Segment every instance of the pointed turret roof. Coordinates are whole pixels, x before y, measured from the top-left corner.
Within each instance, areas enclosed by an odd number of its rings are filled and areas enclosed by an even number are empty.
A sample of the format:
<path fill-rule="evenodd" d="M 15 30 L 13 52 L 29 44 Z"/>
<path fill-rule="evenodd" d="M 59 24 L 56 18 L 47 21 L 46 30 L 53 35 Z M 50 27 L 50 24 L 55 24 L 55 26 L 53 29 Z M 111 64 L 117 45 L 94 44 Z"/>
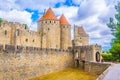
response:
<path fill-rule="evenodd" d="M 60 22 L 60 24 L 65 25 L 70 25 L 64 15 L 63 13 L 59 20 Z"/>
<path fill-rule="evenodd" d="M 86 33 L 83 28 L 84 27 L 78 27 L 78 33 L 81 34 L 86 34 Z"/>
<path fill-rule="evenodd" d="M 39 21 L 48 20 L 58 20 L 55 15 L 51 8 L 50 7 L 40 19 Z"/>
<path fill-rule="evenodd" d="M 76 25 L 74 26 L 78 28 L 78 34 L 83 35 L 89 36 L 87 35 L 89 34 L 87 34 L 82 26 L 76 26 Z"/>

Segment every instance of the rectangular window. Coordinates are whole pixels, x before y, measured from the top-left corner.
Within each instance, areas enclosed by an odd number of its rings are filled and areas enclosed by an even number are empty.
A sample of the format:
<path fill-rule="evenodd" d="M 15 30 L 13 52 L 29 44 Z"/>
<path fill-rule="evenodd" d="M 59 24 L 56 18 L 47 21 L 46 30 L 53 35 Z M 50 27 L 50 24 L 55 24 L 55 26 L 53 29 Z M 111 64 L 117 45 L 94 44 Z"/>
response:
<path fill-rule="evenodd" d="M 16 36 L 19 36 L 19 30 L 16 31 Z"/>
<path fill-rule="evenodd" d="M 7 35 L 7 30 L 5 30 L 5 35 Z"/>

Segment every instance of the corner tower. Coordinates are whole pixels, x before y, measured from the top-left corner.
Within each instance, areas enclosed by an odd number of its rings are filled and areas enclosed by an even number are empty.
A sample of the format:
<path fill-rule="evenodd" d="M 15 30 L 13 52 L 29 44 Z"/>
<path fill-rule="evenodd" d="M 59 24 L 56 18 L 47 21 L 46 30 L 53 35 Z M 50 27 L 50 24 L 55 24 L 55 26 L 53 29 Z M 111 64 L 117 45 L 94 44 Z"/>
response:
<path fill-rule="evenodd" d="M 84 31 L 83 27 L 74 25 L 74 46 L 84 46 L 89 44 L 89 35 Z"/>
<path fill-rule="evenodd" d="M 60 43 L 61 49 L 69 49 L 67 48 L 72 46 L 71 37 L 71 29 L 70 25 L 63 14 L 62 15 L 59 20 L 60 20 L 60 24 L 61 34 L 60 36 L 61 40 L 60 38 L 61 42 Z"/>
<path fill-rule="evenodd" d="M 49 48 L 60 49 L 60 25 L 59 21 L 56 17 L 54 13 L 50 7 L 39 20 L 38 23 L 38 28 L 37 26 L 38 30 L 37 28 L 39 35 L 40 33 L 41 41 L 40 39 L 41 43 L 41 48 Z"/>

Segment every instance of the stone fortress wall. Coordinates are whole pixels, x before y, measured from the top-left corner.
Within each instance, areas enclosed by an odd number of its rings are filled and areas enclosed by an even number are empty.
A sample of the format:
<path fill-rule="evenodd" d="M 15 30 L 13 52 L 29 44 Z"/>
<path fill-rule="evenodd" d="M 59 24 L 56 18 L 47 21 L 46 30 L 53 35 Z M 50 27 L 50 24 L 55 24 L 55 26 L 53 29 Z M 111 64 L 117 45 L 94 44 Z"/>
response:
<path fill-rule="evenodd" d="M 43 75 L 58 71 L 63 70 L 70 68 L 74 66 L 74 63 L 73 54 L 71 50 L 64 50 L 56 49 L 52 49 L 33 47 L 27 47 L 17 46 L 15 47 L 11 45 L 5 45 L 5 49 L 2 44 L 1 46 L 0 44 L 0 68 L 1 66 L 0 71 L 0 80 L 26 80 L 37 77 Z"/>
<path fill-rule="evenodd" d="M 24 25 L 26 24 L 22 24 L 15 22 L 16 23 L 10 22 L 3 20 L 0 26 L 0 44 L 6 45 L 4 44 L 12 45 L 27 46 L 40 47 L 40 37 L 37 32 L 30 30 L 29 30 L 27 26 Z"/>

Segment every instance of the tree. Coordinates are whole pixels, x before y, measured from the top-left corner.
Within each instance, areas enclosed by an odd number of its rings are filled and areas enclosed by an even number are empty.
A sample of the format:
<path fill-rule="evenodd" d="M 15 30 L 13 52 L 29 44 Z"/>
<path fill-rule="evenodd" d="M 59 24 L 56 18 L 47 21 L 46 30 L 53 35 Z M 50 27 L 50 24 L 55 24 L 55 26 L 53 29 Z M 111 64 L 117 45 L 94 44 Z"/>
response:
<path fill-rule="evenodd" d="M 111 43 L 112 46 L 110 50 L 110 54 L 111 52 L 115 61 L 119 61 L 120 63 L 120 2 L 118 2 L 118 3 L 115 7 L 116 11 L 117 11 L 115 15 L 115 22 L 113 18 L 110 18 L 110 20 L 108 24 L 107 24 L 110 29 L 111 29 L 112 33 L 112 34 L 114 37 L 112 41 L 112 45 Z"/>
<path fill-rule="evenodd" d="M 0 19 L 0 27 L 2 22 L 3 21 L 1 17 Z"/>
<path fill-rule="evenodd" d="M 110 48 L 110 52 L 111 52 L 113 57 L 113 61 L 115 61 L 120 62 L 120 44 L 119 43 L 115 43 L 114 45 L 113 43 L 111 50 Z"/>
<path fill-rule="evenodd" d="M 105 61 L 113 61 L 113 57 L 111 53 L 103 53 L 101 54 L 102 56 L 102 60 Z"/>

